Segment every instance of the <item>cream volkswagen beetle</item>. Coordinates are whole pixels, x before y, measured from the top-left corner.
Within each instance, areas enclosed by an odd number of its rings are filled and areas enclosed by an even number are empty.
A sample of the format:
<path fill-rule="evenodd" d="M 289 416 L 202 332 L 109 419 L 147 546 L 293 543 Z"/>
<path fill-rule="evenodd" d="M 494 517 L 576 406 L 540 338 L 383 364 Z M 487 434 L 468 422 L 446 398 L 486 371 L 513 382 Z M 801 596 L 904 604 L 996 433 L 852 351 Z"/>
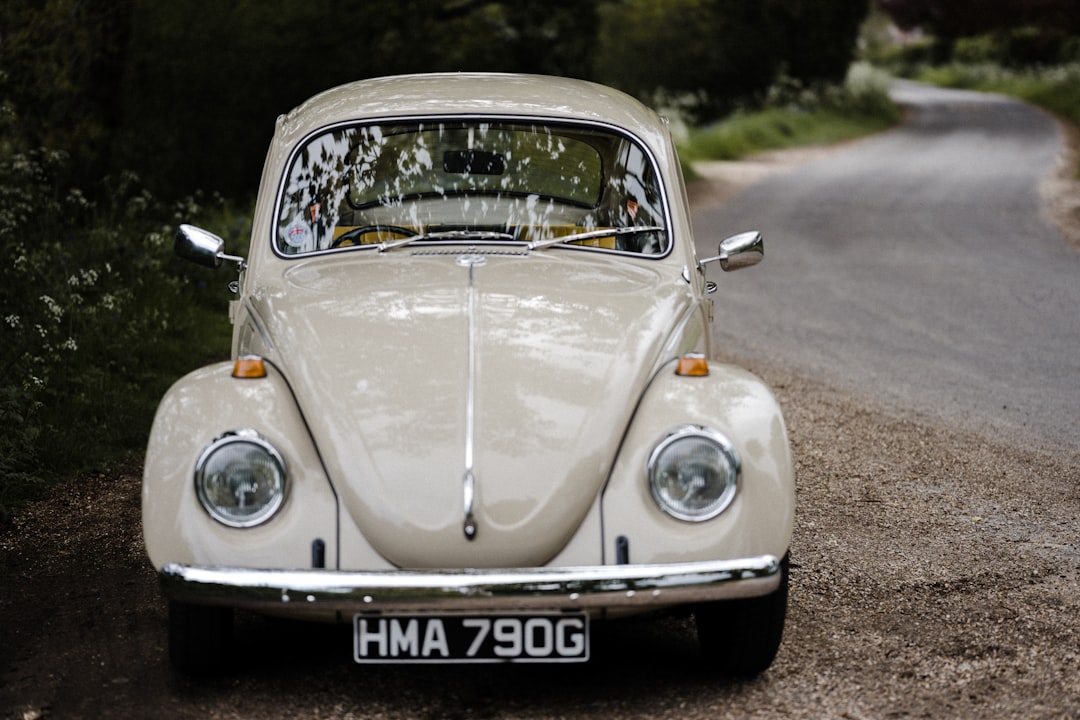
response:
<path fill-rule="evenodd" d="M 331 89 L 279 119 L 262 176 L 248 258 L 227 255 L 221 238 L 186 224 L 177 233 L 176 252 L 203 265 L 236 265 L 232 360 L 195 370 L 172 386 L 158 408 L 147 452 L 143 490 L 144 541 L 169 603 L 169 649 L 174 666 L 187 673 L 220 669 L 231 651 L 234 608 L 348 624 L 355 662 L 577 662 L 590 658 L 590 624 L 635 613 L 680 610 L 694 613 L 703 660 L 722 673 L 756 674 L 769 666 L 779 648 L 786 610 L 795 484 L 784 421 L 771 392 L 752 374 L 710 359 L 710 323 L 724 323 L 723 308 L 714 309 L 705 268 L 737 269 L 762 258 L 761 235 L 744 231 L 721 242 L 716 257 L 697 258 L 679 162 L 665 121 L 621 92 L 577 80 L 512 75 L 448 74 L 379 78 Z"/>

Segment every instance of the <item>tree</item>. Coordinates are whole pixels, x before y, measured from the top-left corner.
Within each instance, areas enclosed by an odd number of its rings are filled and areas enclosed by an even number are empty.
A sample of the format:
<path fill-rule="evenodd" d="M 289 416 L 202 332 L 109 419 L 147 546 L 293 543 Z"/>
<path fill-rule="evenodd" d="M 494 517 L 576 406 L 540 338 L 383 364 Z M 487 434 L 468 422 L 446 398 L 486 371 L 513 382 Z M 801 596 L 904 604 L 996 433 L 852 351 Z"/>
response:
<path fill-rule="evenodd" d="M 333 3 L 290 0 L 215 2 L 200 0 L 9 0 L 0 6 L 0 137 L 21 147 L 48 145 L 72 154 L 71 169 L 90 179 L 123 169 L 135 170 L 151 189 L 167 197 L 185 196 L 200 188 L 238 198 L 253 194 L 275 117 L 319 91 L 356 79 L 409 72 L 481 70 L 539 73 L 598 79 L 652 101 L 661 96 L 689 97 L 702 119 L 714 118 L 763 93 L 781 73 L 805 83 L 842 78 L 852 57 L 857 30 L 869 0 L 339 0 Z M 1026 0 L 1058 4 L 1065 0 Z"/>
<path fill-rule="evenodd" d="M 1080 31 L 1080 5 L 1074 0 L 877 0 L 879 6 L 903 29 L 921 28 L 940 37 L 948 39 L 1031 26 L 1048 33 L 1075 32 Z"/>
<path fill-rule="evenodd" d="M 791 77 L 805 83 L 841 81 L 845 76 L 855 54 L 860 28 L 869 11 L 869 0 L 787 0 L 770 4 L 770 22 L 778 28 L 782 45 L 779 49 L 786 72 Z"/>
<path fill-rule="evenodd" d="M 131 0 L 5 0 L 0 9 L 0 148 L 4 153 L 47 147 L 66 152 L 73 159 L 66 172 L 75 173 L 75 183 L 101 174 L 109 154 L 109 143 L 120 122 L 118 114 L 121 75 L 130 28 L 128 23 Z"/>
<path fill-rule="evenodd" d="M 780 62 L 776 49 L 779 44 L 775 30 L 768 22 L 768 7 L 772 1 L 748 2 L 741 0 L 624 0 L 604 3 L 600 8 L 601 30 L 595 67 L 597 78 L 602 82 L 618 87 L 649 101 L 661 94 L 694 106 L 690 108 L 701 117 L 715 116 L 730 110 L 736 101 L 764 90 L 776 75 Z"/>
<path fill-rule="evenodd" d="M 589 74 L 597 24 L 597 0 L 523 0 L 499 2 L 480 0 L 458 0 L 454 2 L 436 2 L 435 25 L 431 28 L 434 34 L 444 39 L 439 45 L 439 56 L 452 58 L 453 69 L 468 69 L 531 73 L 585 78 Z"/>
<path fill-rule="evenodd" d="M 297 0 L 262 2 L 207 3 L 202 0 L 133 0 L 132 43 L 124 84 L 124 121 L 118 166 L 137 167 L 158 188 L 175 195 L 202 188 L 239 196 L 253 193 L 275 117 L 320 91 L 353 80 L 392 74 L 435 71 L 494 70 L 586 76 L 594 29 L 595 0 L 507 0 L 498 3 L 473 0 L 342 0 L 331 4 Z"/>
<path fill-rule="evenodd" d="M 598 79 L 650 100 L 659 93 L 691 100 L 699 120 L 721 116 L 740 103 L 764 93 L 782 72 L 805 83 L 842 79 L 854 55 L 858 29 L 868 10 L 868 0 L 610 0 L 600 6 L 601 30 L 595 67 Z"/>

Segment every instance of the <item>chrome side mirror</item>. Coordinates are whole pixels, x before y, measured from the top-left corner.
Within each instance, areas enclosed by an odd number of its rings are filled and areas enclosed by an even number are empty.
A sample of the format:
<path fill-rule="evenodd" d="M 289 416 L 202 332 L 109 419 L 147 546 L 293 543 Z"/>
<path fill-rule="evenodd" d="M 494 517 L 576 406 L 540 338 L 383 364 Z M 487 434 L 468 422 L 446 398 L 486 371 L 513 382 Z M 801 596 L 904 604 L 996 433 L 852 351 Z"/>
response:
<path fill-rule="evenodd" d="M 174 251 L 179 257 L 207 267 L 215 268 L 220 266 L 223 261 L 235 262 L 242 272 L 246 265 L 244 258 L 237 256 L 231 256 L 224 253 L 224 240 L 218 236 L 200 228 L 183 223 L 178 229 L 174 242 Z"/>
<path fill-rule="evenodd" d="M 717 256 L 700 261 L 699 265 L 702 266 L 718 260 L 723 271 L 732 271 L 755 265 L 763 259 L 764 248 L 762 235 L 757 231 L 747 231 L 729 237 L 720 242 Z"/>

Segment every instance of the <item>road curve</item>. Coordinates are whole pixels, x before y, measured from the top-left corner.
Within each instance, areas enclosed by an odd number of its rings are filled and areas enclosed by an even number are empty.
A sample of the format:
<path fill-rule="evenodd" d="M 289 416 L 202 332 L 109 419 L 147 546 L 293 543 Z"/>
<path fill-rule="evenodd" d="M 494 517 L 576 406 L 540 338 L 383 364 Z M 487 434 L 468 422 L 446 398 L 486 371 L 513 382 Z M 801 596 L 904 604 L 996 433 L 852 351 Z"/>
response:
<path fill-rule="evenodd" d="M 723 205 L 699 209 L 693 216 L 700 254 L 711 256 L 722 236 L 751 227 L 764 232 L 767 260 L 761 268 L 724 277 L 710 267 L 710 277 L 719 282 L 715 335 L 722 352 L 749 364 L 768 361 L 847 390 L 956 425 L 1074 455 L 1080 452 L 1080 255 L 1041 214 L 1039 184 L 1051 172 L 1064 144 L 1054 121 L 1035 108 L 1000 96 L 933 88 L 900 81 L 893 95 L 908 111 L 907 121 L 896 128 L 750 186 Z"/>

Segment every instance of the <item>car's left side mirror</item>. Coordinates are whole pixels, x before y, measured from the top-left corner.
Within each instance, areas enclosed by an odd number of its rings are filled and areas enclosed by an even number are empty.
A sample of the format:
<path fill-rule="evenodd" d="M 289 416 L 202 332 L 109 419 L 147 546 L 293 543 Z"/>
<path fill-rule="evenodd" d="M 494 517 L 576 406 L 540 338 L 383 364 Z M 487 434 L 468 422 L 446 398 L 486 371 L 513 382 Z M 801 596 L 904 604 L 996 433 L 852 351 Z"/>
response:
<path fill-rule="evenodd" d="M 729 237 L 720 242 L 717 256 L 700 261 L 702 267 L 711 262 L 719 261 L 722 271 L 732 271 L 755 265 L 763 259 L 764 247 L 762 235 L 757 231 L 747 231 Z"/>
<path fill-rule="evenodd" d="M 178 229 L 174 242 L 174 251 L 180 257 L 198 264 L 213 268 L 219 267 L 223 261 L 236 262 L 240 270 L 244 270 L 245 260 L 241 257 L 224 254 L 224 240 L 216 235 L 193 225 L 183 224 Z"/>

